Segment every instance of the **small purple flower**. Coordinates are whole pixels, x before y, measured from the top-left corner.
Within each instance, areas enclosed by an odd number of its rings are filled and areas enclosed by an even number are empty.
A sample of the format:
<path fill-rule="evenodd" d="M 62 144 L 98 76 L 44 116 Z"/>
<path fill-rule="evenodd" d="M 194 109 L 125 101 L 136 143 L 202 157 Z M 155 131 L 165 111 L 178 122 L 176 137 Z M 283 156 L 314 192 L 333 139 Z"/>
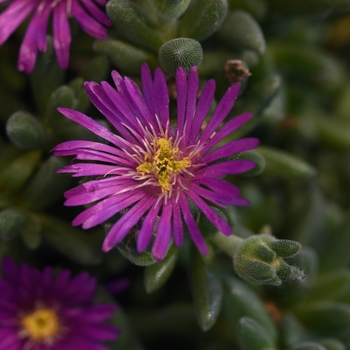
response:
<path fill-rule="evenodd" d="M 0 279 L 1 296 L 0 301 L 0 349 L 7 350 L 109 350 L 101 342 L 115 340 L 120 331 L 115 327 L 104 323 L 116 311 L 116 306 L 112 304 L 94 304 L 93 300 L 96 287 L 96 280 L 84 272 L 72 278 L 69 270 L 63 270 L 55 276 L 52 268 L 48 267 L 41 271 L 24 264 L 18 267 L 10 258 L 4 257 L 2 263 L 2 269 L 3 275 Z"/>
<path fill-rule="evenodd" d="M 58 109 L 62 114 L 108 141 L 110 145 L 88 141 L 70 141 L 60 144 L 53 149 L 56 156 L 67 156 L 76 155 L 74 159 L 85 161 L 65 166 L 59 173 L 73 173 L 72 177 L 92 176 L 97 178 L 84 183 L 65 193 L 67 206 L 93 204 L 74 219 L 73 226 L 81 225 L 85 229 L 101 224 L 123 210 L 129 209 L 111 228 L 103 242 L 103 250 L 108 251 L 121 241 L 139 223 L 140 228 L 137 232 L 137 248 L 139 252 L 145 251 L 153 234 L 156 236 L 151 253 L 160 261 L 166 253 L 172 238 L 177 246 L 182 245 L 185 225 L 191 237 L 201 253 L 208 254 L 208 249 L 190 209 L 190 199 L 222 233 L 229 235 L 233 232 L 230 226 L 208 203 L 221 207 L 228 205 L 249 205 L 248 201 L 239 197 L 240 189 L 222 179 L 225 175 L 242 173 L 253 168 L 255 163 L 249 160 L 229 159 L 233 155 L 255 148 L 259 142 L 256 138 L 245 138 L 232 141 L 215 148 L 225 137 L 231 134 L 252 117 L 250 113 L 238 116 L 222 124 L 230 111 L 239 92 L 239 84 L 232 85 L 225 94 L 205 127 L 203 126 L 214 97 L 215 81 L 210 79 L 205 85 L 197 102 L 199 79 L 195 66 L 191 69 L 187 78 L 184 70 L 180 68 L 176 72 L 177 88 L 177 120 L 173 126 L 170 119 L 168 91 L 164 73 L 158 68 L 153 79 L 148 67 L 145 63 L 142 67 L 142 94 L 137 84 L 127 77 L 123 79 L 116 71 L 111 72 L 117 90 L 105 81 L 100 85 L 94 82 L 85 82 L 85 88 L 90 99 L 100 112 L 108 119 L 119 133 L 115 134 L 80 112 L 64 108 Z"/>
<path fill-rule="evenodd" d="M 0 3 L 9 2 L 8 6 L 0 15 L 0 45 L 2 45 L 9 37 L 28 16 L 32 14 L 31 19 L 20 48 L 18 64 L 18 69 L 27 73 L 31 73 L 34 68 L 38 51 L 45 52 L 47 48 L 46 35 L 48 23 L 52 14 L 53 45 L 55 49 L 59 65 L 63 69 L 68 68 L 71 37 L 69 22 L 69 17 L 73 16 L 85 32 L 98 39 L 106 39 L 107 35 L 107 31 L 106 27 L 111 25 L 111 22 L 107 16 L 97 5 L 105 6 L 107 0 L 0 0 Z"/>

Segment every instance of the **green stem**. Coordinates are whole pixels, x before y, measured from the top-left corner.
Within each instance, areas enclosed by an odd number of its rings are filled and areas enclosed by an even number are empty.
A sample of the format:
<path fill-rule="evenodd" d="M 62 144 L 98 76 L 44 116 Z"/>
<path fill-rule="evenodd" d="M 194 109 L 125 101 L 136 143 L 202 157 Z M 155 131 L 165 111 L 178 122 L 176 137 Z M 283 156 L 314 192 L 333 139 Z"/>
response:
<path fill-rule="evenodd" d="M 244 240 L 244 239 L 239 237 L 235 235 L 226 236 L 219 232 L 212 236 L 211 238 L 212 242 L 224 252 L 229 255 L 233 257 L 237 249 Z"/>

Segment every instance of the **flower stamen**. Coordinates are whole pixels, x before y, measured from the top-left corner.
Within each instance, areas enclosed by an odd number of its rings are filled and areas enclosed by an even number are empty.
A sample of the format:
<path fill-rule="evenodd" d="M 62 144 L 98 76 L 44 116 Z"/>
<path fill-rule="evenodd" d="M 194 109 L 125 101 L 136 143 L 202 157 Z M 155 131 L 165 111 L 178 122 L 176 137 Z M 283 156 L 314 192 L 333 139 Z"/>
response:
<path fill-rule="evenodd" d="M 190 157 L 182 157 L 179 147 L 172 145 L 172 138 L 159 138 L 156 142 L 153 143 L 155 152 L 153 156 L 149 154 L 143 159 L 146 160 L 135 169 L 143 175 L 149 174 L 153 174 L 157 180 L 158 184 L 161 188 L 163 193 L 171 190 L 174 183 L 176 183 L 176 175 L 181 172 L 186 168 L 190 167 L 191 165 Z M 167 132 L 165 136 L 167 136 Z"/>
<path fill-rule="evenodd" d="M 56 312 L 49 308 L 44 308 L 35 310 L 31 313 L 26 314 L 21 320 L 21 325 L 23 330 L 23 334 L 31 340 L 36 343 L 51 343 L 53 339 L 57 338 L 61 330 L 61 326 Z"/>

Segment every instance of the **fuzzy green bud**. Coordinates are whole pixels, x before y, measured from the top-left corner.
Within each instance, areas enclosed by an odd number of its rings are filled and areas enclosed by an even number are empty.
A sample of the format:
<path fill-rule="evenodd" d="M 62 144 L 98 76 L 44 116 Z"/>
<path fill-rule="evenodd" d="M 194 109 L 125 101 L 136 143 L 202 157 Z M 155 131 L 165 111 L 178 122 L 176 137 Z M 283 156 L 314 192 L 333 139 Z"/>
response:
<path fill-rule="evenodd" d="M 286 240 L 278 240 L 274 237 L 268 234 L 262 234 L 247 238 L 239 246 L 234 257 L 234 266 L 237 273 L 240 277 L 249 281 L 261 284 L 280 285 L 284 281 L 300 280 L 304 277 L 304 273 L 298 268 L 287 264 L 283 259 L 291 257 L 298 253 L 302 246 L 298 242 Z"/>
<path fill-rule="evenodd" d="M 203 51 L 200 43 L 194 39 L 186 38 L 177 38 L 167 42 L 160 48 L 159 53 L 159 60 L 162 67 L 167 73 L 171 75 L 175 75 L 177 68 L 182 67 L 188 72 L 192 66 L 200 66 L 203 56 Z"/>

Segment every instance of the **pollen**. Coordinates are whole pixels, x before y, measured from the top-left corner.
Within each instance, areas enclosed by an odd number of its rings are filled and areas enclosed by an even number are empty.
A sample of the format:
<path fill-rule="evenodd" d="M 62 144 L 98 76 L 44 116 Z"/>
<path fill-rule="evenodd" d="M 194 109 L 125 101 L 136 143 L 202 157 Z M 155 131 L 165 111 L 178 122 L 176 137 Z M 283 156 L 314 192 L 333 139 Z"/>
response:
<path fill-rule="evenodd" d="M 146 161 L 138 166 L 136 170 L 143 175 L 150 174 L 156 178 L 158 184 L 164 193 L 170 190 L 175 182 L 177 174 L 183 171 L 183 169 L 192 166 L 189 157 L 182 157 L 182 152 L 180 152 L 179 148 L 172 144 L 172 139 L 160 138 L 155 143 L 153 149 L 154 150 L 153 154 L 148 154 L 145 158 Z"/>
<path fill-rule="evenodd" d="M 26 315 L 22 318 L 21 323 L 24 333 L 31 340 L 36 343 L 49 343 L 56 338 L 60 331 L 60 325 L 58 317 L 55 311 L 51 309 L 47 308 L 38 309 L 33 312 Z"/>

